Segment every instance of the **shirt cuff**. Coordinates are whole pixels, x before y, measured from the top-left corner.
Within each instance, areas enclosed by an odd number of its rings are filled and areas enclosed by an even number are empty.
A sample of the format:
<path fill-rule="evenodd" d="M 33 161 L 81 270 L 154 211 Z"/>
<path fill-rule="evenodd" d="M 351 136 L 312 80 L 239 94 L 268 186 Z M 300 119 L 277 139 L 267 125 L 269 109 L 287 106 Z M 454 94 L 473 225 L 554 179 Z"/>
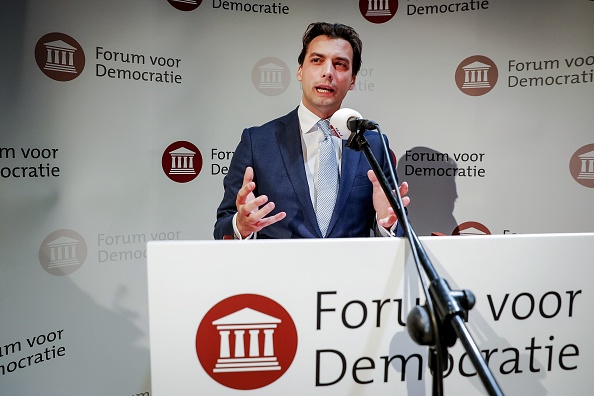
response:
<path fill-rule="evenodd" d="M 377 221 L 377 213 L 376 216 L 376 222 L 377 228 L 381 237 L 394 237 L 396 236 L 395 232 L 397 227 L 398 221 L 398 220 L 393 224 L 389 230 L 380 225 Z"/>
<path fill-rule="evenodd" d="M 256 233 L 252 233 L 245 238 L 243 238 L 238 230 L 236 221 L 237 213 L 235 213 L 232 219 L 232 223 L 234 232 L 234 239 L 242 240 L 247 239 L 256 239 Z M 382 228 L 384 227 L 379 227 Z"/>

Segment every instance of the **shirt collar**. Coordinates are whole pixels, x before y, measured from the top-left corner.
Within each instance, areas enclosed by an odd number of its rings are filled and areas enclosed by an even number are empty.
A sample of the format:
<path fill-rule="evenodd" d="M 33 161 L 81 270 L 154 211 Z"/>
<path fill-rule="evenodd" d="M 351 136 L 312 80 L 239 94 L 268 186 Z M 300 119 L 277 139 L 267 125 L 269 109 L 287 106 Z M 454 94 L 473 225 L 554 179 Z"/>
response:
<path fill-rule="evenodd" d="M 318 128 L 316 124 L 320 119 L 320 118 L 304 106 L 301 101 L 298 111 L 298 116 L 301 130 L 303 135 L 317 130 Z"/>

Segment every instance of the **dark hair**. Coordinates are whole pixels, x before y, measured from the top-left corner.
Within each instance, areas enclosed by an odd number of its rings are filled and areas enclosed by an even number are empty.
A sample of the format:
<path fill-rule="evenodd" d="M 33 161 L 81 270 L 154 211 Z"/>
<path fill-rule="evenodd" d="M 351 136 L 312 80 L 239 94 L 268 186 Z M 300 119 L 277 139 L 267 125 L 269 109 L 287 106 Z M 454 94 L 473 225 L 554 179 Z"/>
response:
<path fill-rule="evenodd" d="M 323 35 L 333 39 L 343 39 L 349 42 L 353 50 L 353 63 L 352 67 L 353 75 L 357 75 L 360 69 L 362 61 L 361 55 L 362 51 L 362 43 L 357 33 L 352 27 L 337 23 L 316 22 L 310 24 L 306 30 L 302 38 L 303 46 L 300 54 L 298 58 L 298 62 L 302 67 L 308 47 L 311 41 L 317 37 Z"/>

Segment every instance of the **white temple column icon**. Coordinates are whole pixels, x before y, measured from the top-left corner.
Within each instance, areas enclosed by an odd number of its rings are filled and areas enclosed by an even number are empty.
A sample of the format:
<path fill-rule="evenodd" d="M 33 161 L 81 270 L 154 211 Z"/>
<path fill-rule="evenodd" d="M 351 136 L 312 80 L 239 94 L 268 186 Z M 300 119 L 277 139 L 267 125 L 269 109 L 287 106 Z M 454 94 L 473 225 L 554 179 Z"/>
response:
<path fill-rule="evenodd" d="M 222 330 L 220 332 L 219 330 L 220 338 L 220 358 L 229 358 L 230 356 L 230 346 L 229 339 L 230 331 Z"/>
<path fill-rule="evenodd" d="M 269 356 L 274 356 L 274 348 L 273 337 L 274 329 L 266 329 L 263 331 L 265 336 L 264 343 L 264 356 L 268 357 Z"/>
<path fill-rule="evenodd" d="M 236 358 L 239 357 L 245 357 L 245 353 L 244 338 L 243 338 L 245 331 L 243 330 L 236 330 L 234 331 L 235 337 L 235 346 L 234 355 Z"/>
<path fill-rule="evenodd" d="M 250 334 L 249 341 L 250 339 L 249 346 L 249 356 L 252 357 L 258 357 L 259 355 L 259 339 L 258 341 L 259 330 L 255 329 L 256 330 L 249 330 L 249 336 Z"/>

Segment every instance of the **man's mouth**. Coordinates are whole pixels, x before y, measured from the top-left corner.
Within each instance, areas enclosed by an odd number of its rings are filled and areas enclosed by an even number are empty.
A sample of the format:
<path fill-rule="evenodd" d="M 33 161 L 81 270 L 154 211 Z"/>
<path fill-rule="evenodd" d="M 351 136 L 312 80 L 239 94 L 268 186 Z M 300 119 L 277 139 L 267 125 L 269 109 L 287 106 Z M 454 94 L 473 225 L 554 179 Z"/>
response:
<path fill-rule="evenodd" d="M 327 87 L 322 87 L 318 86 L 317 88 L 316 86 L 316 91 L 320 93 L 330 93 L 334 92 L 334 89 Z"/>

